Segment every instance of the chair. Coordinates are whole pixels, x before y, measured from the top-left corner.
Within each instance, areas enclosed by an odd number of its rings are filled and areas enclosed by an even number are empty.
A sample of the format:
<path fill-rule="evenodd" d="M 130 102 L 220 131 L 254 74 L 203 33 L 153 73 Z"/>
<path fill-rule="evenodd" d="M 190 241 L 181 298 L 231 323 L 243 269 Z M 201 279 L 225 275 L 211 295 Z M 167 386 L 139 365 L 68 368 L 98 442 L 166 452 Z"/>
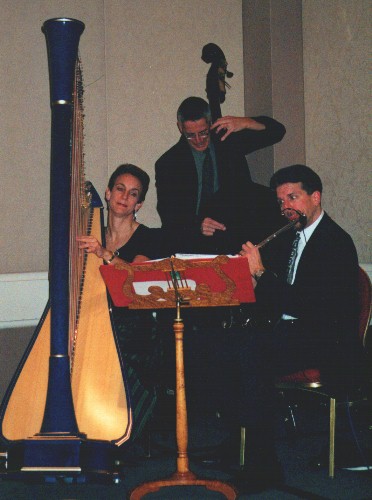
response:
<path fill-rule="evenodd" d="M 287 375 L 277 380 L 275 385 L 282 393 L 287 390 L 298 390 L 305 391 L 325 397 L 329 400 L 329 477 L 334 479 L 335 469 L 335 439 L 336 417 L 336 404 L 348 404 L 351 402 L 343 401 L 336 401 L 336 398 L 328 393 L 326 388 L 322 382 L 319 370 L 315 368 L 312 368 Z M 371 317 L 371 311 L 372 307 L 371 302 L 372 293 L 370 280 L 367 273 L 359 266 L 358 282 L 359 300 L 359 321 L 358 336 L 364 348 L 366 347 L 366 342 L 368 329 Z M 240 465 L 244 465 L 245 433 L 245 429 L 241 427 L 241 436 Z M 289 406 L 292 421 L 295 426 L 294 417 L 291 406 Z"/>

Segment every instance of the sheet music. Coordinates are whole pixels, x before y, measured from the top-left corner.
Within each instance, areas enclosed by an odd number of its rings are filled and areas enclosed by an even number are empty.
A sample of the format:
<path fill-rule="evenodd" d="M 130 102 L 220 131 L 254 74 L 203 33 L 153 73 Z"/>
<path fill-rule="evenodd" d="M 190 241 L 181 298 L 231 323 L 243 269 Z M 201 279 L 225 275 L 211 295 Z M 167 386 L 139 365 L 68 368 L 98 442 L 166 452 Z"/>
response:
<path fill-rule="evenodd" d="M 173 256 L 176 258 L 184 260 L 189 260 L 196 259 L 194 260 L 202 259 L 206 260 L 209 259 L 213 259 L 219 256 L 218 254 L 199 254 L 181 253 L 177 253 Z M 156 262 L 161 261 L 166 259 L 164 258 L 159 258 L 157 259 L 151 259 L 143 262 L 146 262 L 144 263 Z M 236 254 L 237 255 L 233 255 L 227 254 L 229 255 L 225 255 L 229 258 L 236 258 L 241 257 L 240 255 Z M 139 263 L 134 263 L 137 264 Z"/>
<path fill-rule="evenodd" d="M 190 259 L 212 259 L 218 257 L 218 255 L 206 254 L 200 254 L 176 253 L 174 257 L 185 260 Z M 241 257 L 238 255 L 227 255 L 227 257 L 232 258 Z"/>

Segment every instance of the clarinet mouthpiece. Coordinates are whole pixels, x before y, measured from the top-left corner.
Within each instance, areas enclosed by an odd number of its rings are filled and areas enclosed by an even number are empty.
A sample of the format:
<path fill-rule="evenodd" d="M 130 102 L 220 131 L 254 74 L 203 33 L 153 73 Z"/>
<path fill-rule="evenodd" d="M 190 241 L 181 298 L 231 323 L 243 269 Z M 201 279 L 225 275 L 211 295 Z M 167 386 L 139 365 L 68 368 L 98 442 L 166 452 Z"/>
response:
<path fill-rule="evenodd" d="M 307 220 L 307 216 L 305 214 L 301 213 L 300 213 L 298 221 L 300 224 L 302 229 L 306 224 Z"/>

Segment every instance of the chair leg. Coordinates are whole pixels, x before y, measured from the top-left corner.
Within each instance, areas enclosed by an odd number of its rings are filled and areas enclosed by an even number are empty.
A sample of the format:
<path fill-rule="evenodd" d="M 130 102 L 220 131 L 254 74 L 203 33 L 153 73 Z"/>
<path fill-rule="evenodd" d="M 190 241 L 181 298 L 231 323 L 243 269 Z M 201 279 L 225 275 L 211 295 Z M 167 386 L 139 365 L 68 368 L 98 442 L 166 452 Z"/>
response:
<path fill-rule="evenodd" d="M 245 456 L 246 436 L 246 429 L 245 427 L 241 427 L 240 444 L 240 458 L 239 463 L 240 467 L 243 467 L 245 462 Z"/>
<path fill-rule="evenodd" d="M 336 401 L 334 398 L 330 398 L 329 431 L 329 477 L 333 479 L 335 474 L 335 439 L 336 417 Z"/>
<path fill-rule="evenodd" d="M 336 418 L 336 402 L 335 398 L 330 398 L 329 428 L 329 477 L 333 479 L 335 474 L 335 440 Z M 246 441 L 246 431 L 245 427 L 241 427 L 240 453 L 240 459 L 239 463 L 242 468 L 244 465 L 244 461 Z M 295 425 L 295 421 L 293 417 L 294 427 Z"/>
<path fill-rule="evenodd" d="M 291 439 L 294 441 L 298 433 L 297 426 L 292 405 L 288 402 L 287 409 L 288 413 L 288 417 L 285 417 L 285 422 L 290 425 L 291 433 Z M 289 430 L 288 426 L 287 429 Z"/>
<path fill-rule="evenodd" d="M 296 405 L 292 405 L 292 403 L 288 401 L 285 396 L 284 391 L 280 391 L 279 394 L 281 398 L 282 405 L 284 405 L 284 409 L 285 413 L 284 420 L 285 428 L 288 438 L 293 444 L 298 436 L 298 432 L 296 420 L 294 412 Z"/>
<path fill-rule="evenodd" d="M 8 466 L 8 460 L 7 462 L 8 456 L 8 452 L 6 451 L 0 451 L 0 469 L 1 471 L 4 467 L 4 470 L 6 470 Z"/>
<path fill-rule="evenodd" d="M 151 448 L 152 442 L 152 431 L 149 425 L 147 428 L 145 428 L 144 435 L 144 454 L 146 458 L 151 458 L 152 456 L 152 446 Z"/>

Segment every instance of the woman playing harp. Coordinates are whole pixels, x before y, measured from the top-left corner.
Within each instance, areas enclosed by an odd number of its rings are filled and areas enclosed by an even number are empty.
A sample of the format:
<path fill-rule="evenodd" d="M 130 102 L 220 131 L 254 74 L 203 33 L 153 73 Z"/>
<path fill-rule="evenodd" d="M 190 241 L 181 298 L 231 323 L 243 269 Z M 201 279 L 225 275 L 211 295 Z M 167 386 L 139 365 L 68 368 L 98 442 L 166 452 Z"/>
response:
<path fill-rule="evenodd" d="M 111 175 L 105 193 L 108 211 L 107 223 L 104 246 L 95 236 L 89 235 L 78 237 L 79 247 L 89 254 L 93 254 L 108 265 L 118 263 L 121 259 L 130 262 L 139 262 L 168 256 L 162 244 L 164 240 L 161 229 L 151 229 L 137 221 L 137 214 L 143 204 L 149 185 L 150 179 L 147 173 L 135 165 L 125 164 L 119 166 Z M 158 373 L 161 348 L 161 340 L 156 335 L 156 322 L 150 310 L 138 311 L 125 308 L 113 307 L 114 322 L 124 363 L 133 412 L 133 429 L 131 439 L 138 437 L 154 406 L 156 399 L 154 384 Z"/>

